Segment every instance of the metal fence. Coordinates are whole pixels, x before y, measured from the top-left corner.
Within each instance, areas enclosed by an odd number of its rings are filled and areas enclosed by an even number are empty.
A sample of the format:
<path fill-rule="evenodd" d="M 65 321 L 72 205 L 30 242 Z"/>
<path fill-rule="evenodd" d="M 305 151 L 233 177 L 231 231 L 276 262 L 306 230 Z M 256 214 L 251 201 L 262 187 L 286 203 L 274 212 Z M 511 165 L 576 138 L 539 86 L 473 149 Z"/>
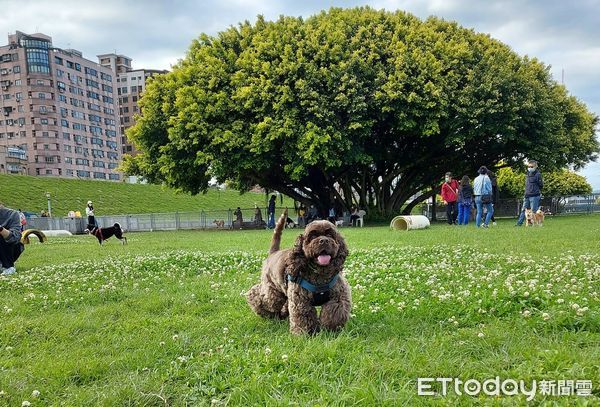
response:
<path fill-rule="evenodd" d="M 546 213 L 553 215 L 582 214 L 600 213 L 600 193 L 584 196 L 552 197 L 542 197 L 540 205 Z M 518 217 L 522 207 L 523 199 L 499 199 L 494 205 L 494 216 L 499 218 L 506 217 Z M 436 205 L 436 219 L 446 219 L 446 205 Z M 433 206 L 430 202 L 421 206 L 422 213 L 431 219 L 433 214 Z"/>
<path fill-rule="evenodd" d="M 238 217 L 234 209 L 188 212 L 139 214 L 125 215 L 97 216 L 96 221 L 100 227 L 112 226 L 117 221 L 125 231 L 148 231 L 214 229 L 266 229 L 267 215 L 267 208 L 241 208 L 241 217 Z M 544 197 L 541 201 L 541 205 L 546 212 L 553 215 L 580 214 L 600 213 L 600 192 L 589 196 L 553 197 Z M 27 227 L 45 230 L 67 230 L 74 234 L 83 234 L 87 225 L 87 218 L 55 217 L 37 217 L 28 219 Z M 519 217 L 522 203 L 521 199 L 500 199 L 494 205 L 494 217 Z M 446 219 L 446 209 L 444 205 L 436 205 L 436 219 Z M 433 206 L 430 202 L 421 206 L 422 213 L 431 219 Z M 349 214 L 345 212 L 343 217 L 345 224 L 349 224 Z M 291 218 L 296 221 L 296 217 L 290 213 Z"/>
<path fill-rule="evenodd" d="M 151 231 L 213 229 L 262 229 L 266 227 L 267 215 L 267 208 L 242 208 L 240 218 L 234 209 L 188 212 L 163 213 L 99 216 L 94 217 L 99 227 L 111 226 L 118 222 L 125 231 Z M 60 218 L 54 217 L 35 217 L 28 219 L 27 228 L 34 228 L 44 230 L 67 230 L 74 234 L 83 234 L 87 226 L 87 217 L 64 217 Z"/>

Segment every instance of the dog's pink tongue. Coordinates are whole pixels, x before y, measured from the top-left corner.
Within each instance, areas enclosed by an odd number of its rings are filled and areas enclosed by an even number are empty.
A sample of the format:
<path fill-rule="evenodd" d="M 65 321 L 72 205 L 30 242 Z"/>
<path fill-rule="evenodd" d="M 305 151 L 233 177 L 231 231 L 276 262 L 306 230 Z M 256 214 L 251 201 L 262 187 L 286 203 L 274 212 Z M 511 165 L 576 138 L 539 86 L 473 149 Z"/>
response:
<path fill-rule="evenodd" d="M 331 259 L 331 256 L 329 255 L 319 255 L 317 259 L 319 264 L 320 265 L 324 266 L 329 264 Z"/>

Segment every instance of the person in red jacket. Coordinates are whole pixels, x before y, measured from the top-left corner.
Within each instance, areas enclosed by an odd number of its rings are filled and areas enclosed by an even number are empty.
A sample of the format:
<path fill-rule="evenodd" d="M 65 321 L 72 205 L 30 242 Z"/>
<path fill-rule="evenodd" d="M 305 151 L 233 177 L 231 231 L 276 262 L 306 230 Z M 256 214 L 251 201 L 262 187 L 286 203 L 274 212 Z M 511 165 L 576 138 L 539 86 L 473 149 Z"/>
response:
<path fill-rule="evenodd" d="M 446 204 L 447 220 L 449 225 L 456 224 L 457 216 L 458 185 L 458 182 L 452 178 L 452 174 L 448 171 L 445 175 L 445 181 L 441 187 L 441 194 L 442 198 Z"/>

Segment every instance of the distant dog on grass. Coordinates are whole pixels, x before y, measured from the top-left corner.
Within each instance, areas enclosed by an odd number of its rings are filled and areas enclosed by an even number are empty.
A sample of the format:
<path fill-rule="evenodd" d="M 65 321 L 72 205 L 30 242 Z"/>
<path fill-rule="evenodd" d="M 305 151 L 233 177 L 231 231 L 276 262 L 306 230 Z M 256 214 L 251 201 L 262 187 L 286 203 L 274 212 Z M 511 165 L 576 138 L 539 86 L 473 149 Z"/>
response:
<path fill-rule="evenodd" d="M 89 232 L 93 235 L 98 239 L 100 245 L 102 245 L 104 241 L 108 239 L 113 236 L 120 240 L 123 245 L 127 243 L 127 237 L 123 236 L 123 232 L 119 223 L 115 223 L 113 226 L 104 228 L 96 227 Z"/>
<path fill-rule="evenodd" d="M 344 221 L 343 219 L 339 219 L 335 221 L 336 228 L 337 227 L 342 227 L 344 225 Z"/>
<path fill-rule="evenodd" d="M 545 215 L 542 209 L 538 209 L 535 213 L 532 209 L 527 208 L 525 211 L 526 222 L 525 226 L 543 226 Z"/>
<path fill-rule="evenodd" d="M 216 227 L 220 229 L 224 228 L 225 222 L 224 220 L 214 220 L 213 222 L 216 226 Z"/>

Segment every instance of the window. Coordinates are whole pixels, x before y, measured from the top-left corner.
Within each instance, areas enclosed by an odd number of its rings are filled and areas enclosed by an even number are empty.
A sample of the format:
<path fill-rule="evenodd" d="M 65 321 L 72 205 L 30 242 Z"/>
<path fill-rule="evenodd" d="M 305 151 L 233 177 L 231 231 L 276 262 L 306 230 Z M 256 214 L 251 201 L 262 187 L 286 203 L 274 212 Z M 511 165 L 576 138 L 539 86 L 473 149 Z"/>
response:
<path fill-rule="evenodd" d="M 63 139 L 68 140 L 72 139 L 71 138 L 70 133 L 64 132 L 63 133 Z"/>
<path fill-rule="evenodd" d="M 61 124 L 63 127 L 67 127 L 68 129 L 69 125 L 69 122 L 67 120 L 63 119 L 61 119 Z"/>
<path fill-rule="evenodd" d="M 36 81 L 36 85 L 40 86 L 44 86 L 45 84 L 44 80 L 39 79 Z"/>
<path fill-rule="evenodd" d="M 57 77 L 63 77 L 64 75 L 64 71 L 63 71 L 60 69 L 56 69 Z"/>
<path fill-rule="evenodd" d="M 45 94 L 43 93 L 38 93 L 38 98 L 41 99 L 45 99 Z"/>
<path fill-rule="evenodd" d="M 128 103 L 128 98 L 129 97 L 125 96 L 120 99 L 122 99 L 122 103 Z"/>
<path fill-rule="evenodd" d="M 112 180 L 116 180 L 114 181 L 120 180 L 120 175 L 118 174 L 109 174 L 109 179 Z"/>
<path fill-rule="evenodd" d="M 102 85 L 102 90 L 107 92 L 112 94 L 113 90 L 112 86 L 107 85 L 103 84 Z"/>
<path fill-rule="evenodd" d="M 22 85 L 22 81 L 21 79 L 17 79 L 16 81 L 15 79 L 14 85 L 16 86 L 20 86 Z"/>
<path fill-rule="evenodd" d="M 61 94 L 60 96 L 59 94 L 59 101 L 62 102 L 67 103 L 67 98 L 66 96 Z"/>
<path fill-rule="evenodd" d="M 13 67 L 13 73 L 19 73 L 21 72 L 20 68 L 22 68 L 18 65 L 17 65 Z"/>
<path fill-rule="evenodd" d="M 38 48 L 26 48 L 26 55 L 28 71 L 31 73 L 43 73 L 50 74 L 49 54 L 46 46 L 46 49 Z"/>
<path fill-rule="evenodd" d="M 81 65 L 78 63 L 73 64 L 75 65 L 75 70 L 80 71 L 81 71 Z"/>
<path fill-rule="evenodd" d="M 66 66 L 69 68 L 73 69 L 74 67 L 73 62 L 67 60 L 66 62 Z"/>
<path fill-rule="evenodd" d="M 59 65 L 63 65 L 63 59 L 57 56 L 55 56 L 54 60 L 55 64 Z"/>
<path fill-rule="evenodd" d="M 102 98 L 103 102 L 112 104 L 113 103 L 113 99 L 112 97 L 104 96 Z"/>
<path fill-rule="evenodd" d="M 97 77 L 98 75 L 98 74 L 97 70 L 93 69 L 94 68 L 85 67 L 85 73 L 92 76 Z"/>

